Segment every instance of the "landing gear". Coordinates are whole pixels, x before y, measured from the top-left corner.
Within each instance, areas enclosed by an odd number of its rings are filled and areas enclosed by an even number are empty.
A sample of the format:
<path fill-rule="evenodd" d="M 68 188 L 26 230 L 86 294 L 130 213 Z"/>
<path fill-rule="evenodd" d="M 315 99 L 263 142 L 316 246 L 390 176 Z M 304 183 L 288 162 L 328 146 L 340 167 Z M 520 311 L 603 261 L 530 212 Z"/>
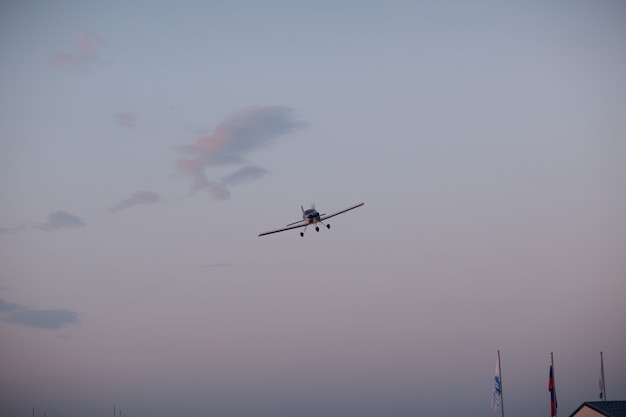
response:
<path fill-rule="evenodd" d="M 299 233 L 301 237 L 304 237 L 304 235 L 308 226 L 308 225 L 309 224 L 305 225 L 303 231 Z M 326 224 L 320 221 L 316 222 L 323 225 L 328 229 L 330 229 L 330 224 Z M 315 223 L 315 228 L 316 232 L 318 232 L 320 231 L 320 227 Z"/>

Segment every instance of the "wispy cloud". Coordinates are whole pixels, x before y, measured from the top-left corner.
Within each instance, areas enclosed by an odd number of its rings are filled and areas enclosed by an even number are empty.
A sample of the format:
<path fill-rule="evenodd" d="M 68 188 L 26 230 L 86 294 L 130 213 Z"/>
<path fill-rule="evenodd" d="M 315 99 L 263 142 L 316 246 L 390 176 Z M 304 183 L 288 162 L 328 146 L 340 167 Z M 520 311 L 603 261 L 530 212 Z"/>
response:
<path fill-rule="evenodd" d="M 147 191 L 137 191 L 130 196 L 110 209 L 113 213 L 114 212 L 132 207 L 138 205 L 155 204 L 163 201 L 159 194 L 153 192 Z"/>
<path fill-rule="evenodd" d="M 135 126 L 135 122 L 136 118 L 135 117 L 132 113 L 126 112 L 120 112 L 116 114 L 116 124 L 121 127 L 128 128 L 132 128 Z"/>
<path fill-rule="evenodd" d="M 224 187 L 216 183 L 208 183 L 205 189 L 206 189 L 209 194 L 214 198 L 218 200 L 226 200 L 230 198 L 230 191 Z"/>
<path fill-rule="evenodd" d="M 21 233 L 30 229 L 35 229 L 48 231 L 58 229 L 84 227 L 86 225 L 80 216 L 61 210 L 52 213 L 48 215 L 47 221 L 39 223 L 33 223 L 23 226 L 14 226 L 0 227 L 0 235 L 11 235 Z"/>
<path fill-rule="evenodd" d="M 233 173 L 228 175 L 219 183 L 208 180 L 205 171 L 209 166 L 213 167 L 233 165 L 244 165 L 246 161 L 245 157 L 251 152 L 267 146 L 282 136 L 292 133 L 304 127 L 305 123 L 298 121 L 293 110 L 285 106 L 270 106 L 266 107 L 253 107 L 242 110 L 220 123 L 212 134 L 197 139 L 195 143 L 181 146 L 177 149 L 190 157 L 178 159 L 177 164 L 179 170 L 192 178 L 191 191 L 206 190 L 214 197 L 220 199 L 228 199 L 230 194 L 225 187 L 260 178 L 267 172 L 264 168 L 253 166 L 244 167 Z"/>
<path fill-rule="evenodd" d="M 76 72 L 84 72 L 90 70 L 94 63 L 100 61 L 96 49 L 101 46 L 106 45 L 106 40 L 101 36 L 92 32 L 85 32 L 78 39 L 75 52 L 57 52 L 53 54 L 50 60 L 51 64 L 57 68 L 64 70 Z"/>
<path fill-rule="evenodd" d="M 230 263 L 226 262 L 219 262 L 215 263 L 212 263 L 206 264 L 199 266 L 202 268 L 224 268 L 229 267 L 232 265 Z"/>
<path fill-rule="evenodd" d="M 24 230 L 24 227 L 18 226 L 14 226 L 16 227 L 0 227 L 0 235 L 3 234 L 7 235 L 20 233 L 21 232 Z"/>
<path fill-rule="evenodd" d="M 268 171 L 262 167 L 254 166 L 246 166 L 241 168 L 233 173 L 223 177 L 220 183 L 225 186 L 230 186 L 237 185 L 258 179 L 262 178 Z"/>
<path fill-rule="evenodd" d="M 82 219 L 78 216 L 65 211 L 58 211 L 50 214 L 48 218 L 47 222 L 35 225 L 34 227 L 38 229 L 47 230 L 52 230 L 56 229 L 69 228 L 84 227 L 85 225 Z"/>
<path fill-rule="evenodd" d="M 58 329 L 65 326 L 74 324 L 79 322 L 78 313 L 66 309 L 44 310 L 33 309 L 18 304 L 8 303 L 0 298 L 0 319 L 7 322 L 29 327 L 43 329 Z"/>

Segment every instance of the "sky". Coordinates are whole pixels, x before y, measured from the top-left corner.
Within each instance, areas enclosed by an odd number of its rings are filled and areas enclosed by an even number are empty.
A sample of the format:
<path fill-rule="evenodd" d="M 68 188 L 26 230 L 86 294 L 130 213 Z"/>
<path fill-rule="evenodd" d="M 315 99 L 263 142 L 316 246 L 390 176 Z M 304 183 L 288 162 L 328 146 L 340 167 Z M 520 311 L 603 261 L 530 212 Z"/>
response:
<path fill-rule="evenodd" d="M 0 3 L 0 358 L 0 415 L 22 416 L 110 416 L 114 408 L 126 417 L 211 416 L 490 416 L 496 358 L 500 350 L 505 413 L 512 417 L 549 415 L 548 369 L 553 351 L 559 415 L 570 415 L 582 402 L 597 400 L 601 350 L 608 400 L 626 400 L 626 47 L 626 4 L 619 1 L 518 2 L 478 1 L 297 2 L 281 1 L 86 2 L 32 0 Z M 300 220 L 302 204 L 328 214 L 361 202 L 366 205 L 331 219 L 332 229 L 285 232 L 262 237 L 257 234 Z"/>

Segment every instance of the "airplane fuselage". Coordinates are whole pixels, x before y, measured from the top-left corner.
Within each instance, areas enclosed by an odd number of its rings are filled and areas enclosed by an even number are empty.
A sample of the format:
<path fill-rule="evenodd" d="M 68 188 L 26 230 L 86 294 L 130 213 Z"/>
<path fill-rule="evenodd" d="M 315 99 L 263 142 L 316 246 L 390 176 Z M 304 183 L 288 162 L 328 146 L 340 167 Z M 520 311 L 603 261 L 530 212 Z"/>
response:
<path fill-rule="evenodd" d="M 316 223 L 321 220 L 320 219 L 320 215 L 318 211 L 314 209 L 308 209 L 303 212 L 303 221 L 307 224 Z"/>

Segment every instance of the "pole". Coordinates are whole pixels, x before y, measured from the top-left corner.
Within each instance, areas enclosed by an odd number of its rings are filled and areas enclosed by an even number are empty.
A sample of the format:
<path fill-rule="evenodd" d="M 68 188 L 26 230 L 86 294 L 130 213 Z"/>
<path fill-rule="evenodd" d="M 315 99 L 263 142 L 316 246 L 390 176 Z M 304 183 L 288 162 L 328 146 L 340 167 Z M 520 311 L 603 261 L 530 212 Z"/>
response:
<path fill-rule="evenodd" d="M 500 403 L 501 409 L 501 417 L 504 417 L 503 395 L 503 389 L 501 365 L 500 354 L 500 350 L 498 350 L 498 363 L 500 379 L 500 390 L 501 390 L 500 394 L 500 398 L 501 404 Z"/>

